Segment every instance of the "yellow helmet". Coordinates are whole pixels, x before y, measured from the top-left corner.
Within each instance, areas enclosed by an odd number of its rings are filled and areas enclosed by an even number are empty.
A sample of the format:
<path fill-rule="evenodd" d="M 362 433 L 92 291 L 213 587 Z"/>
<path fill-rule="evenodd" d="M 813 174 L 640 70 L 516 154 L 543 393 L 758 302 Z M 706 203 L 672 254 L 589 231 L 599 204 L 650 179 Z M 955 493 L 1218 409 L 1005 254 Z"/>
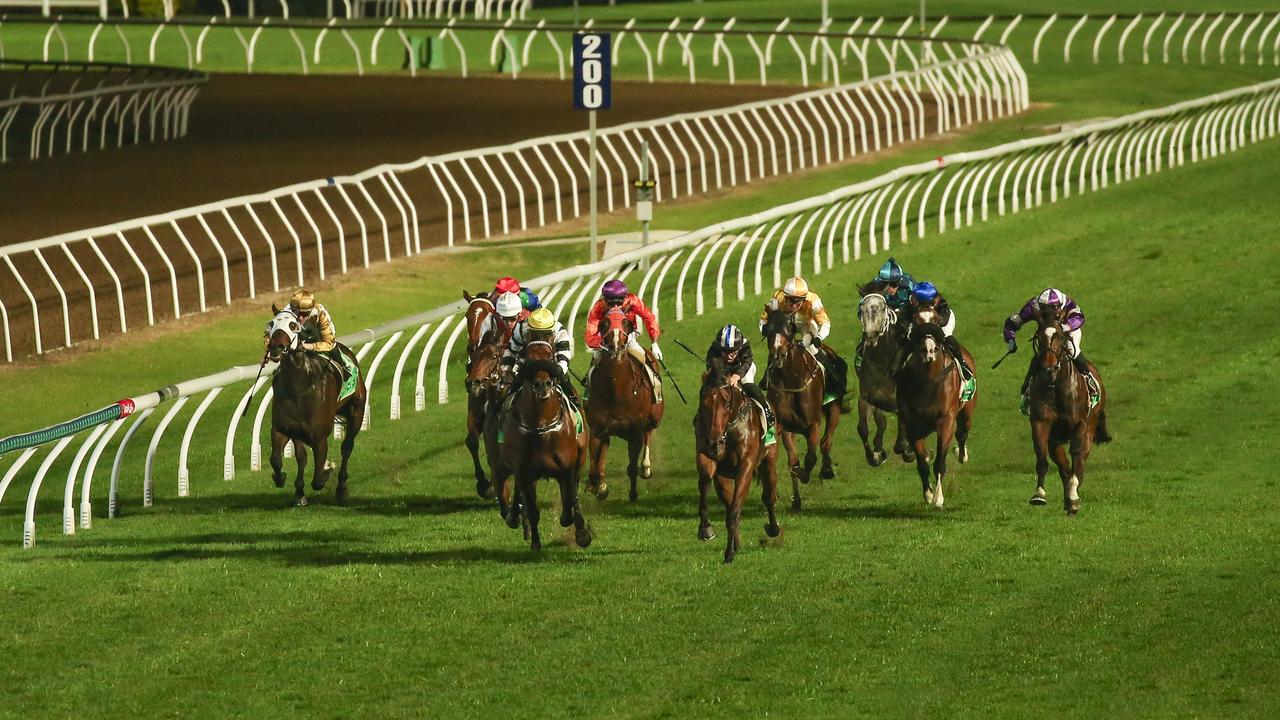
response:
<path fill-rule="evenodd" d="M 528 324 L 531 329 L 536 330 L 549 330 L 553 329 L 556 323 L 556 318 L 553 312 L 545 307 L 534 311 L 528 318 Z"/>
<path fill-rule="evenodd" d="M 315 305 L 315 299 L 313 293 L 305 289 L 301 289 L 292 295 L 290 303 L 294 308 L 300 311 L 308 312 L 314 309 Z"/>
<path fill-rule="evenodd" d="M 807 296 L 809 291 L 806 281 L 799 276 L 795 276 L 788 279 L 784 285 L 783 291 L 784 295 L 803 298 Z"/>

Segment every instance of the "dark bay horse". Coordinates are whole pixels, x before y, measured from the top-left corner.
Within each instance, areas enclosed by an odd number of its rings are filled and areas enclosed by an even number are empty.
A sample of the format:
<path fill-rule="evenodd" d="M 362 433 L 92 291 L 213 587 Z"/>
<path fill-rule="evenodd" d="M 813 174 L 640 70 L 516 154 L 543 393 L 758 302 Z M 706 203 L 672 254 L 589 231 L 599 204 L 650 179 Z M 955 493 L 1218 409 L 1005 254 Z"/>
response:
<path fill-rule="evenodd" d="M 589 379 L 585 409 L 590 429 L 590 468 L 587 488 L 603 500 L 608 496 L 608 487 L 605 481 L 606 458 L 611 438 L 617 436 L 626 440 L 628 447 L 628 477 L 630 481 L 629 499 L 633 502 L 638 498 L 637 477 L 651 477 L 650 445 L 653 432 L 663 419 L 665 403 L 655 402 L 654 391 L 645 368 L 626 351 L 628 337 L 634 329 L 621 308 L 612 308 L 601 323 L 602 350 Z"/>
<path fill-rule="evenodd" d="M 1052 455 L 1062 482 L 1064 508 L 1068 515 L 1075 515 L 1080 509 L 1079 485 L 1084 481 L 1085 465 L 1094 443 L 1105 443 L 1111 439 L 1106 427 L 1106 391 L 1096 368 L 1090 363 L 1090 370 L 1097 381 L 1100 398 L 1096 406 L 1090 407 L 1089 388 L 1085 378 L 1076 367 L 1071 357 L 1068 332 L 1056 317 L 1047 316 L 1040 318 L 1033 341 L 1035 370 L 1029 386 L 1031 432 L 1036 458 L 1037 488 L 1030 502 L 1034 505 L 1045 505 L 1044 479 L 1048 469 L 1048 457 Z"/>
<path fill-rule="evenodd" d="M 469 354 L 465 385 L 467 393 L 467 432 L 465 443 L 472 457 L 477 494 L 483 498 L 492 497 L 492 488 L 480 460 L 480 442 L 484 426 L 484 418 L 492 400 L 496 395 L 500 377 L 500 360 L 503 349 L 496 338 L 485 338 Z"/>
<path fill-rule="evenodd" d="M 953 438 L 958 442 L 958 460 L 964 464 L 968 459 L 967 441 L 977 400 L 976 392 L 967 402 L 961 402 L 962 373 L 956 361 L 944 346 L 945 333 L 939 324 L 939 314 L 932 308 L 922 308 L 916 313 L 909 339 L 909 347 L 905 366 L 898 377 L 898 404 L 900 421 L 914 450 L 916 463 L 926 503 L 940 509 L 944 502 L 943 486 L 946 473 L 946 460 Z M 933 468 L 935 483 L 931 490 L 926 439 L 933 433 L 937 434 Z M 974 368 L 973 360 L 967 349 L 961 348 L 967 363 Z"/>
<path fill-rule="evenodd" d="M 309 504 L 305 492 L 306 445 L 312 449 L 314 465 L 312 488 L 319 492 L 329 479 L 327 467 L 328 444 L 336 419 L 341 418 L 345 426 L 335 500 L 344 505 L 348 497 L 348 462 L 364 418 L 367 390 L 354 355 L 348 348 L 339 345 L 341 352 L 352 360 L 359 375 L 354 393 L 339 402 L 342 380 L 341 373 L 326 356 L 303 350 L 301 336 L 303 326 L 292 310 L 279 311 L 273 306 L 276 315 L 268 329 L 267 357 L 280 364 L 272 380 L 272 449 L 270 461 L 276 486 L 283 487 L 286 480 L 282 467 L 282 452 L 287 442 L 294 441 L 298 471 L 295 480 L 295 505 L 304 506 Z"/>
<path fill-rule="evenodd" d="M 884 296 L 878 293 L 871 293 L 864 296 L 859 305 L 859 312 L 863 333 L 862 361 L 857 370 L 859 382 L 859 413 L 858 432 L 863 444 L 867 463 L 874 468 L 882 463 L 889 457 L 882 444 L 888 421 L 884 413 L 894 413 L 897 425 L 897 436 L 892 450 L 909 462 L 914 461 L 914 452 L 907 443 L 898 413 L 896 385 L 892 375 L 902 365 L 903 353 L 895 311 L 890 308 Z M 874 416 L 876 427 L 874 443 L 870 442 L 868 415 Z"/>
<path fill-rule="evenodd" d="M 766 307 L 767 316 L 763 331 L 769 349 L 765 380 L 768 399 L 774 410 L 778 428 L 787 453 L 793 488 L 793 510 L 802 508 L 799 485 L 810 481 L 812 471 L 817 463 L 817 448 L 821 449 L 823 461 L 820 477 L 826 479 L 835 477 L 830 454 L 840 416 L 839 400 L 823 405 L 825 380 L 819 361 L 795 339 L 795 329 L 786 311 Z M 807 447 L 802 468 L 796 455 L 795 433 L 805 435 Z M 825 432 L 819 437 L 824 417 L 826 421 Z"/>
<path fill-rule="evenodd" d="M 577 432 L 575 419 L 558 387 L 562 370 L 552 359 L 553 349 L 549 343 L 536 341 L 527 345 L 527 357 L 517 378 L 520 387 L 512 398 L 505 413 L 486 424 L 486 448 L 501 515 L 512 529 L 520 526 L 522 518 L 526 521 L 532 550 L 541 550 L 536 484 L 541 477 L 552 477 L 559 483 L 561 502 L 561 527 L 575 526 L 575 541 L 581 547 L 588 547 L 593 540 L 580 509 L 578 494 L 581 471 L 587 455 L 588 429 Z M 518 497 L 517 502 L 512 503 L 510 479 L 514 474 Z"/>
<path fill-rule="evenodd" d="M 769 519 L 764 531 L 770 537 L 778 537 L 783 532 L 776 519 L 777 482 L 776 464 L 777 444 L 764 446 L 763 411 L 746 397 L 740 386 L 729 383 L 722 363 L 714 363 L 704 379 L 699 407 L 694 421 L 697 465 L 699 477 L 699 540 L 712 540 L 715 535 L 707 516 L 707 490 L 713 483 L 724 506 L 727 539 L 724 562 L 731 563 L 741 545 L 740 524 L 741 509 L 749 492 L 752 476 L 757 473 L 761 478 L 762 498 Z"/>
<path fill-rule="evenodd" d="M 469 304 L 464 314 L 468 335 L 467 351 L 468 355 L 478 346 L 481 340 L 481 329 L 486 319 L 496 311 L 493 298 L 487 293 L 478 293 L 474 296 L 464 289 L 462 298 Z"/>

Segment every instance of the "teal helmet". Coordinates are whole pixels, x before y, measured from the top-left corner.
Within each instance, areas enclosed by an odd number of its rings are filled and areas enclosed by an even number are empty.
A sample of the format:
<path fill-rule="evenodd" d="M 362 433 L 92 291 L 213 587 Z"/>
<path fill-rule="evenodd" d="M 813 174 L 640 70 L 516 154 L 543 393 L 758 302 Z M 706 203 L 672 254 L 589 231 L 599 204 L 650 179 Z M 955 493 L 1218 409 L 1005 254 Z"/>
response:
<path fill-rule="evenodd" d="M 902 282 L 904 275 L 902 268 L 892 256 L 882 265 L 877 274 L 877 280 L 881 282 L 892 283 L 898 283 Z"/>

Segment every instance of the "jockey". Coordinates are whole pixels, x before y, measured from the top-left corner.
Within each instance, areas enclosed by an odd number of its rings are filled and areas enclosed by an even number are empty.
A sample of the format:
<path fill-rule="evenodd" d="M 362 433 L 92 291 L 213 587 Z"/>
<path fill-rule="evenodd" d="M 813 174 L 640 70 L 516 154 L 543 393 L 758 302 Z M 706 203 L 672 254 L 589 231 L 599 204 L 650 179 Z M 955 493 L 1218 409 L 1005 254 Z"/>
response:
<path fill-rule="evenodd" d="M 1088 363 L 1081 351 L 1082 333 L 1085 317 L 1077 302 L 1058 289 L 1050 288 L 1027 301 L 1021 309 L 1005 320 L 1003 331 L 1003 338 L 1007 344 L 1010 354 L 1017 351 L 1016 335 L 1021 326 L 1045 313 L 1053 314 L 1068 330 L 1069 343 L 1068 348 L 1076 368 L 1092 386 L 1097 384 Z M 1023 407 L 1029 407 L 1028 389 L 1030 380 L 1034 371 L 1034 357 L 1022 384 Z"/>
<path fill-rule="evenodd" d="M 874 278 L 859 289 L 863 296 L 873 293 L 879 293 L 885 297 L 890 309 L 898 311 L 909 303 L 916 284 L 910 275 L 905 273 L 892 256 L 881 267 Z"/>
<path fill-rule="evenodd" d="M 318 331 L 318 338 L 308 341 L 304 340 L 301 346 L 305 350 L 326 355 L 336 363 L 341 370 L 344 382 L 349 374 L 340 349 L 336 341 L 336 329 L 328 311 L 323 305 L 316 302 L 313 293 L 305 289 L 300 289 L 292 295 L 286 309 L 294 313 L 304 328 L 304 338 L 311 333 L 305 329 L 309 323 Z M 264 338 L 264 346 L 270 339 Z"/>
<path fill-rule="evenodd" d="M 663 358 L 658 342 L 660 329 L 656 318 L 637 295 L 630 293 L 625 283 L 618 279 L 611 279 L 603 285 L 600 298 L 591 306 L 586 323 L 585 344 L 593 352 L 591 369 L 588 373 L 588 382 L 602 352 L 603 339 L 599 331 L 599 326 L 611 308 L 621 308 L 633 328 L 638 328 L 637 319 L 643 320 L 645 329 L 651 341 L 652 360 L 638 342 L 638 332 L 634 329 L 628 336 L 626 345 L 627 353 L 640 362 L 648 373 L 658 402 L 661 402 L 661 383 L 657 362 Z"/>
<path fill-rule="evenodd" d="M 901 314 L 899 320 L 902 331 L 900 335 L 905 345 L 910 343 L 915 314 L 923 309 L 930 308 L 937 312 L 940 320 L 938 324 L 944 333 L 945 339 L 943 344 L 960 366 L 965 381 L 975 377 L 964 358 L 960 344 L 954 335 L 955 323 L 955 315 L 946 300 L 931 282 L 924 281 L 916 284 L 907 312 Z"/>
<path fill-rule="evenodd" d="M 495 312 L 486 317 L 480 328 L 480 338 L 484 337 L 491 332 L 496 332 L 500 345 L 505 347 L 509 342 L 515 328 L 530 315 L 530 311 L 523 308 L 520 297 L 512 292 L 505 292 L 497 297 L 495 304 Z"/>
<path fill-rule="evenodd" d="M 495 284 L 495 288 L 492 297 L 498 298 L 504 293 L 513 293 L 518 296 L 524 309 L 531 312 L 542 307 L 538 296 L 531 290 L 523 287 L 514 278 L 507 276 L 499 279 Z"/>
<path fill-rule="evenodd" d="M 721 328 L 706 354 L 706 363 L 709 367 L 713 361 L 719 360 L 723 365 L 731 383 L 738 383 L 747 396 L 761 405 L 765 413 L 767 425 L 771 427 L 775 422 L 772 409 L 763 392 L 755 382 L 756 366 L 753 360 L 752 350 L 745 336 L 737 326 L 729 324 Z"/>
<path fill-rule="evenodd" d="M 510 377 L 516 375 L 525 358 L 525 350 L 530 343 L 543 342 L 552 345 L 554 361 L 561 369 L 560 388 L 575 406 L 579 405 L 578 394 L 570 381 L 569 363 L 572 358 L 572 346 L 570 334 L 557 319 L 552 311 L 546 308 L 540 308 L 530 314 L 526 320 L 516 325 L 501 359 L 501 364 Z M 507 393 L 512 396 L 518 389 L 518 382 L 512 382 Z"/>
<path fill-rule="evenodd" d="M 828 392 L 839 400 L 842 412 L 849 412 L 851 408 L 844 396 L 847 385 L 847 363 L 823 342 L 829 336 L 832 325 L 819 294 L 809 290 L 806 281 L 797 275 L 788 279 L 782 288 L 777 290 L 761 315 L 759 325 L 762 332 L 770 311 L 780 309 L 787 313 L 804 347 L 826 367 L 826 385 Z"/>

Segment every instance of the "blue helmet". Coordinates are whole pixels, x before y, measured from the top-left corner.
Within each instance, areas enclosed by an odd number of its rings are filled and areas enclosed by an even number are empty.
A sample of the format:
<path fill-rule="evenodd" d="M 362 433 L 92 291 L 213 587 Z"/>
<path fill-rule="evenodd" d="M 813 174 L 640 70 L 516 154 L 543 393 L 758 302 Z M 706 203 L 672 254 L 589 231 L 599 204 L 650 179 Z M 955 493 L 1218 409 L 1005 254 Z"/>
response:
<path fill-rule="evenodd" d="M 913 292 L 913 297 L 920 302 L 931 302 L 938 297 L 938 292 L 936 288 L 931 282 L 926 281 L 917 284 Z"/>
<path fill-rule="evenodd" d="M 882 265 L 877 274 L 877 281 L 896 283 L 902 281 L 904 274 L 902 269 L 892 256 Z"/>

